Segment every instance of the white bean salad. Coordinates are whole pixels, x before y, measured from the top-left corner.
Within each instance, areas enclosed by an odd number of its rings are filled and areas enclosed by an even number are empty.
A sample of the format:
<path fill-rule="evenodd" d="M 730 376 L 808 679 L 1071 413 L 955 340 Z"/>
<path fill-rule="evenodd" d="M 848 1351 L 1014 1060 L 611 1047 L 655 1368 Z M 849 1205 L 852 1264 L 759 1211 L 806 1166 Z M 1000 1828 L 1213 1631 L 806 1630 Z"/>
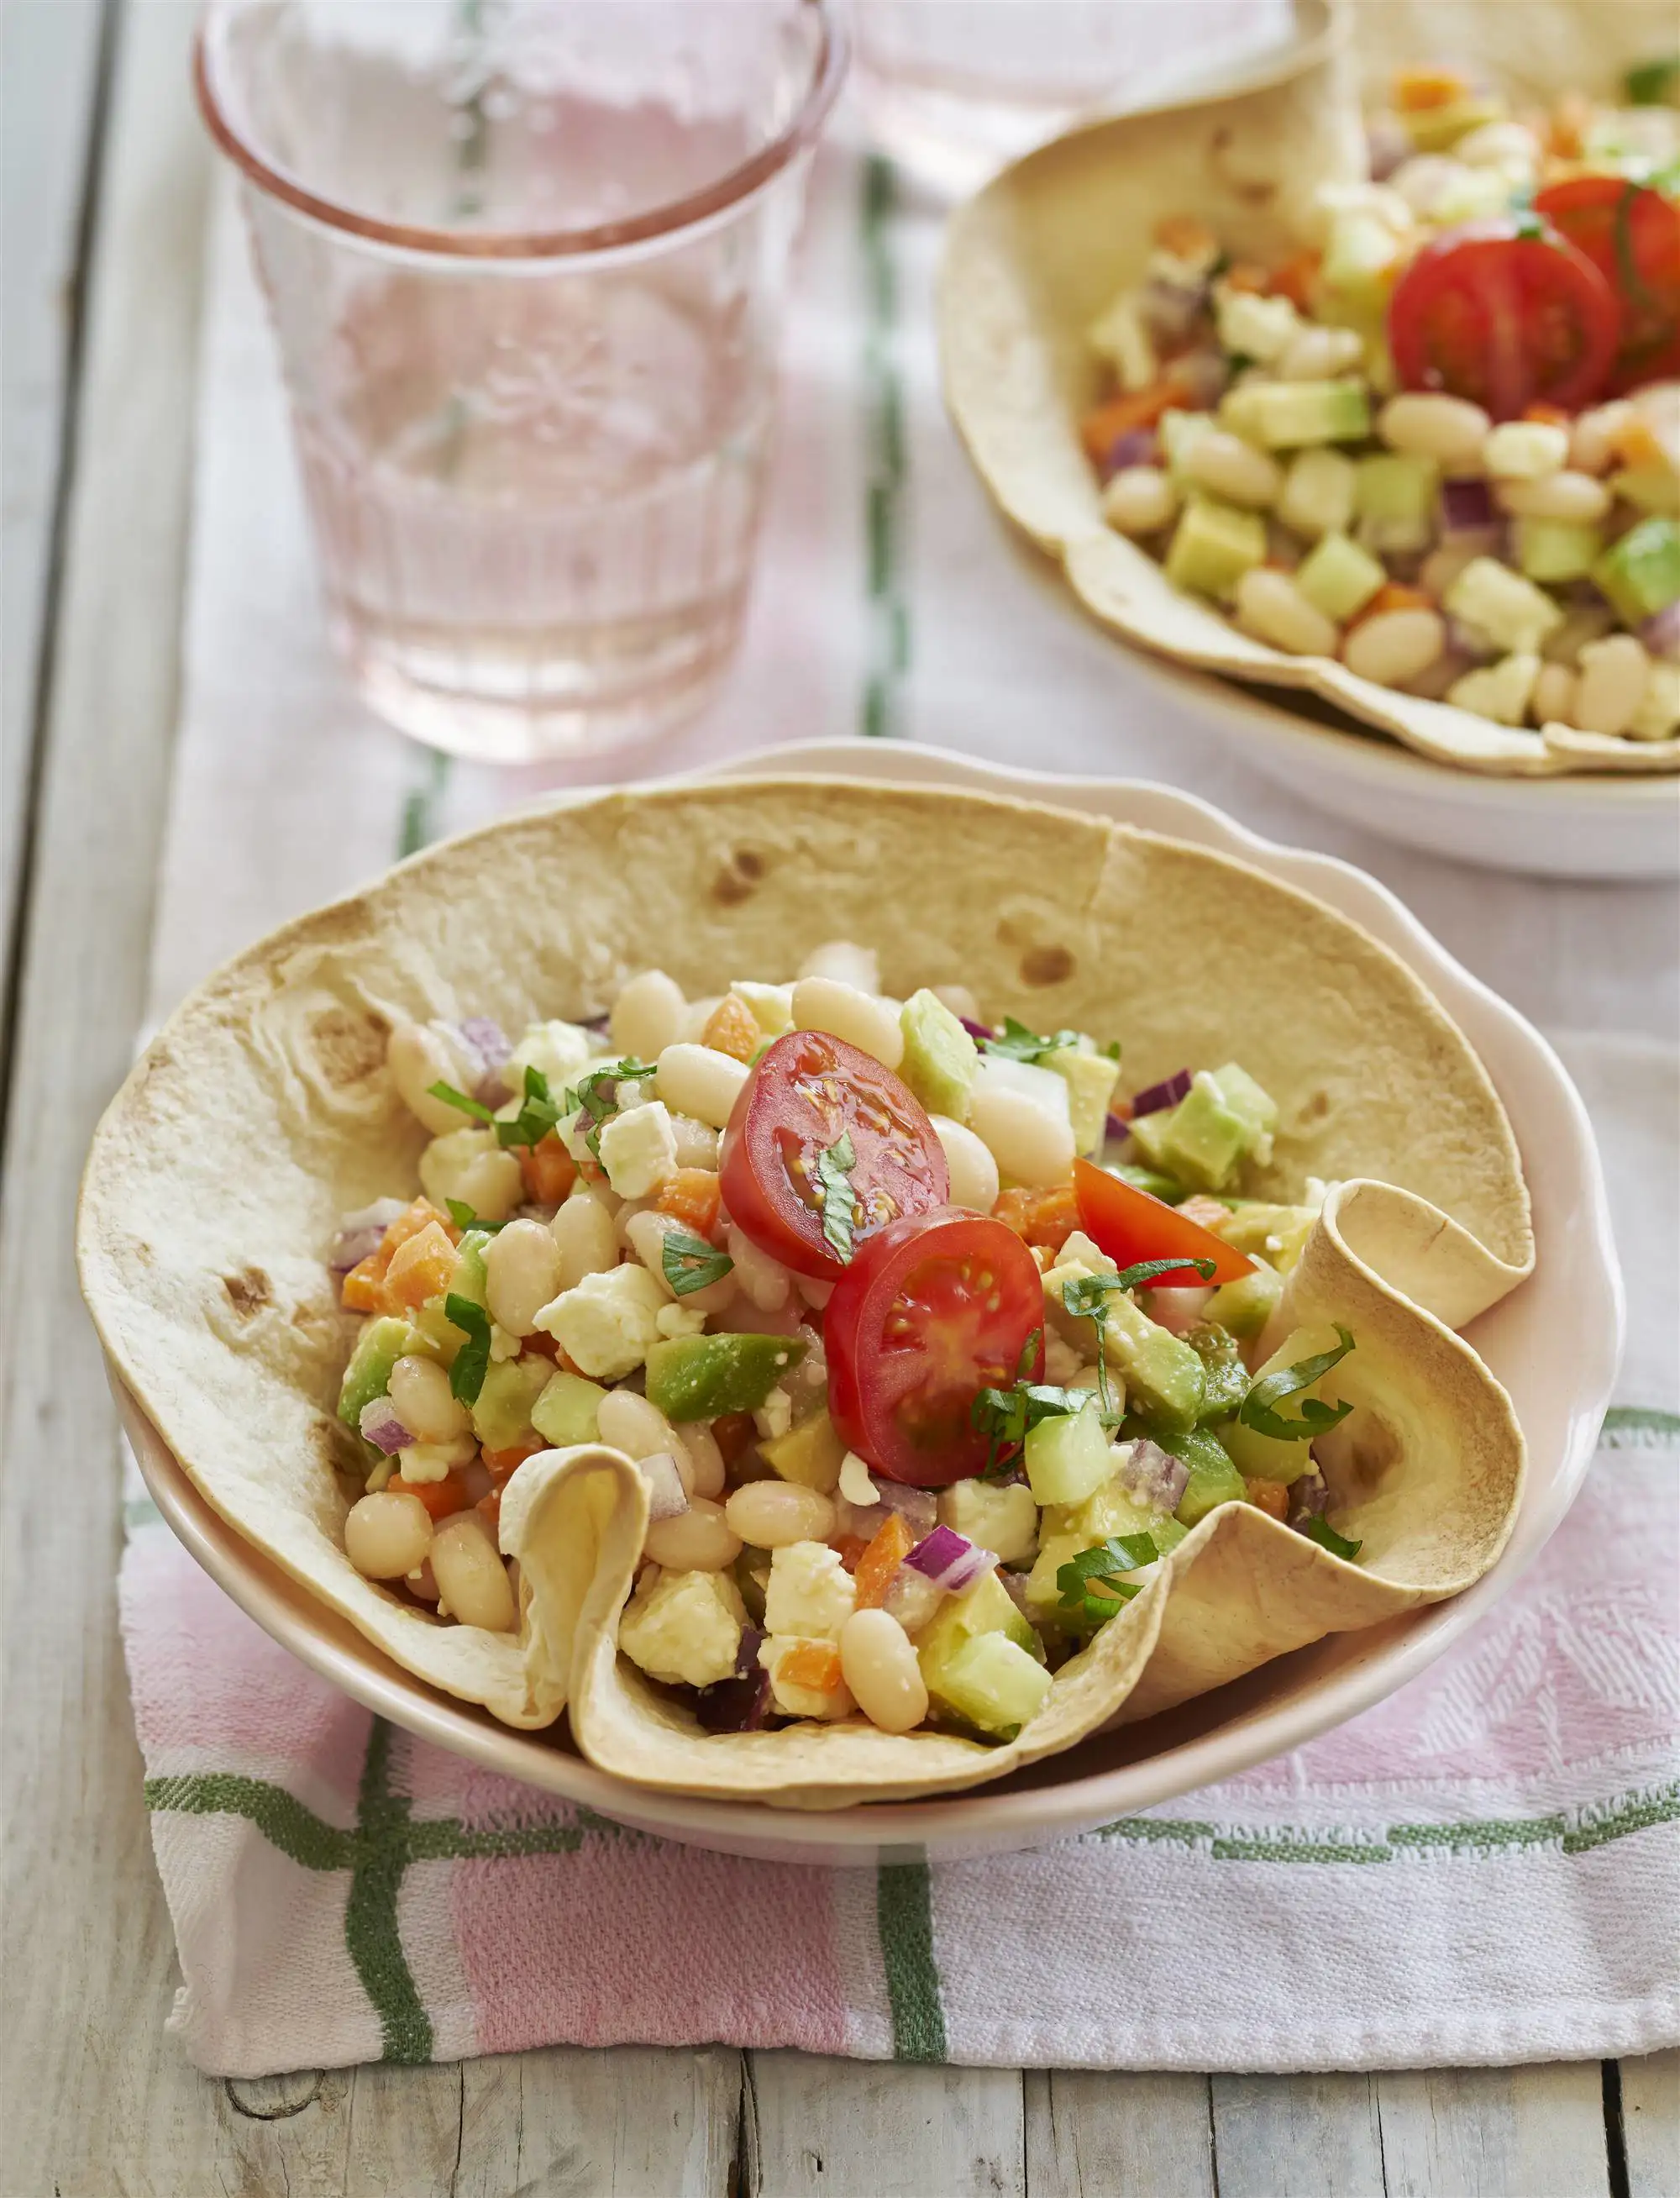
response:
<path fill-rule="evenodd" d="M 1337 659 L 1361 677 L 1516 727 L 1555 724 L 1636 743 L 1669 740 L 1680 728 L 1680 121 L 1672 64 L 1631 71 L 1625 108 L 1596 108 L 1572 94 L 1549 113 L 1520 116 L 1450 70 L 1408 70 L 1370 131 L 1372 182 L 1321 191 L 1319 239 L 1276 268 L 1235 263 L 1211 230 L 1193 218 L 1160 222 L 1143 282 L 1114 299 L 1088 332 L 1109 387 L 1081 423 L 1108 525 L 1157 555 L 1177 586 L 1218 602 L 1252 637 L 1293 656 Z"/>
<path fill-rule="evenodd" d="M 1322 1199 L 1289 1207 L 1242 1196 L 1244 1168 L 1269 1159 L 1276 1107 L 1235 1061 L 1186 1069 L 1122 1099 L 1118 1044 L 988 1020 L 960 985 L 887 997 L 871 952 L 839 941 L 818 950 L 792 984 L 742 980 L 695 1002 L 663 971 L 634 976 L 596 1022 L 538 1021 L 513 1042 L 490 1021 L 408 1023 L 390 1032 L 387 1061 L 398 1096 L 433 1135 L 419 1161 L 420 1194 L 346 1215 L 331 1254 L 345 1307 L 362 1321 L 338 1404 L 360 1488 L 344 1523 L 345 1553 L 360 1574 L 446 1621 L 507 1631 L 519 1625 L 519 1580 L 497 1545 L 503 1490 L 534 1454 L 597 1442 L 622 1452 L 646 1480 L 648 1526 L 619 1647 L 650 1680 L 689 1703 L 711 1731 L 856 1717 L 892 1734 L 931 1724 L 992 1742 L 1012 1737 L 1043 1703 L 1055 1669 L 1125 1606 L 1191 1527 L 1222 1503 L 1249 1503 L 1349 1560 L 1314 1452 L 1350 1408 L 1334 1400 L 1334 1371 L 1355 1339 L 1335 1327 L 1279 1332 L 1278 1300 Z"/>

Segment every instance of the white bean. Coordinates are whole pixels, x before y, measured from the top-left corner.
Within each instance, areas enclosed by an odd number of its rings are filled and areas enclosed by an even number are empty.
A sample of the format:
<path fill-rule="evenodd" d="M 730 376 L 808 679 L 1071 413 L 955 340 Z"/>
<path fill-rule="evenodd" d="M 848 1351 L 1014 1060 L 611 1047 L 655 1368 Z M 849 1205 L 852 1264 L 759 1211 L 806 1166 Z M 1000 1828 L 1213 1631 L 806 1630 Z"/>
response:
<path fill-rule="evenodd" d="M 387 1063 L 400 1099 L 434 1137 L 461 1128 L 467 1119 L 459 1108 L 431 1095 L 429 1086 L 442 1080 L 470 1097 L 476 1071 L 462 1042 L 447 1025 L 436 1020 L 427 1024 L 403 1023 L 393 1027 L 387 1040 Z"/>
<path fill-rule="evenodd" d="M 1235 601 L 1237 623 L 1246 632 L 1288 653 L 1305 655 L 1330 656 L 1335 654 L 1339 636 L 1337 626 L 1312 604 L 1288 574 L 1259 566 L 1244 573 L 1237 584 Z"/>
<path fill-rule="evenodd" d="M 1436 392 L 1405 392 L 1392 398 L 1384 406 L 1377 422 L 1380 435 L 1392 449 L 1438 460 L 1450 473 L 1476 466 L 1492 424 L 1487 411 L 1469 401 Z"/>
<path fill-rule="evenodd" d="M 1605 516 L 1613 498 L 1605 483 L 1584 472 L 1566 468 L 1538 480 L 1507 480 L 1497 484 L 1495 498 L 1502 509 L 1510 515 L 1589 525 Z"/>
<path fill-rule="evenodd" d="M 522 1338 L 535 1333 L 536 1314 L 558 1294 L 562 1255 L 549 1228 L 534 1219 L 522 1218 L 509 1221 L 491 1240 L 485 1253 L 487 1305 L 495 1322 L 510 1334 Z"/>
<path fill-rule="evenodd" d="M 451 1130 L 433 1138 L 420 1156 L 419 1171 L 422 1189 L 433 1204 L 442 1207 L 451 1198 L 468 1205 L 482 1218 L 498 1222 L 509 1215 L 524 1197 L 523 1178 L 514 1154 L 501 1147 L 489 1128 L 468 1127 Z"/>
<path fill-rule="evenodd" d="M 406 1354 L 398 1358 L 392 1369 L 389 1383 L 390 1401 L 397 1416 L 417 1441 L 427 1445 L 447 1444 L 465 1432 L 468 1420 L 468 1410 L 452 1393 L 446 1371 L 439 1363 L 418 1355 Z"/>
<path fill-rule="evenodd" d="M 687 1457 L 689 1473 L 683 1476 L 691 1497 L 696 1495 L 714 1500 L 721 1497 L 726 1483 L 726 1469 L 720 1449 L 708 1426 L 701 1421 L 684 1424 L 677 1433 Z M 684 1462 L 681 1451 L 676 1457 L 680 1474 Z"/>
<path fill-rule="evenodd" d="M 799 980 L 792 995 L 794 1028 L 823 1032 L 857 1048 L 894 1070 L 903 1059 L 904 1040 L 898 1015 L 880 997 L 837 979 L 815 975 Z"/>
<path fill-rule="evenodd" d="M 1485 553 L 1483 546 L 1474 541 L 1444 544 L 1428 554 L 1418 573 L 1418 586 L 1439 599 L 1472 562 Z"/>
<path fill-rule="evenodd" d="M 560 1252 L 560 1271 L 555 1296 L 573 1288 L 588 1275 L 608 1271 L 619 1265 L 619 1249 L 613 1212 L 594 1190 L 577 1190 L 561 1206 L 548 1227 Z"/>
<path fill-rule="evenodd" d="M 1165 528 L 1176 515 L 1179 503 L 1178 491 L 1168 473 L 1150 464 L 1122 468 L 1112 476 L 1102 491 L 1102 516 L 1109 526 L 1131 537 L 1146 536 Z"/>
<path fill-rule="evenodd" d="M 730 1527 L 724 1509 L 712 1501 L 697 1497 L 692 1499 L 689 1509 L 677 1516 L 649 1523 L 644 1543 L 644 1555 L 667 1570 L 718 1572 L 731 1565 L 742 1547 L 741 1538 Z"/>
<path fill-rule="evenodd" d="M 677 1167 L 717 1171 L 719 1148 L 719 1133 L 718 1129 L 689 1115 L 672 1114 L 671 1125 L 676 1149 L 676 1160 Z"/>
<path fill-rule="evenodd" d="M 1000 1189 L 997 1166 L 986 1145 L 972 1130 L 948 1117 L 934 1114 L 929 1118 L 945 1155 L 950 1174 L 950 1202 L 989 1214 L 997 1201 Z"/>
<path fill-rule="evenodd" d="M 1650 658 L 1638 640 L 1631 634 L 1616 634 L 1583 647 L 1580 654 L 1572 722 L 1583 730 L 1609 736 L 1625 733 L 1638 709 L 1650 674 Z"/>
<path fill-rule="evenodd" d="M 1531 697 L 1530 712 L 1537 725 L 1555 722 L 1573 724 L 1575 703 L 1575 677 L 1567 664 L 1561 662 L 1543 662 Z"/>
<path fill-rule="evenodd" d="M 840 1641 L 841 1667 L 845 1681 L 864 1714 L 880 1729 L 891 1733 L 908 1733 L 921 1724 L 927 1711 L 928 1695 L 915 1648 L 897 1619 L 882 1608 L 855 1609 L 842 1626 Z"/>
<path fill-rule="evenodd" d="M 788 1269 L 752 1241 L 738 1227 L 731 1224 L 727 1231 L 727 1249 L 734 1263 L 733 1281 L 737 1289 L 758 1311 L 776 1312 L 788 1303 L 793 1280 Z"/>
<path fill-rule="evenodd" d="M 1363 342 L 1356 330 L 1310 324 L 1293 337 L 1277 363 L 1278 377 L 1288 381 L 1332 379 L 1356 369 L 1363 356 Z"/>
<path fill-rule="evenodd" d="M 643 1396 L 632 1390 L 619 1388 L 608 1391 L 601 1401 L 596 1417 L 599 1439 L 635 1460 L 659 1454 L 674 1455 L 680 1449 L 675 1430 L 661 1412 Z"/>
<path fill-rule="evenodd" d="M 798 974 L 800 978 L 822 976 L 848 984 L 858 990 L 873 994 L 881 991 L 879 958 L 875 951 L 846 939 L 819 945 L 802 962 Z"/>
<path fill-rule="evenodd" d="M 1066 1182 L 1072 1174 L 1074 1148 L 1071 1123 L 1049 1113 L 1026 1095 L 999 1084 L 977 1084 L 971 1100 L 971 1127 L 992 1155 L 1001 1175 L 1021 1184 L 1040 1188 Z"/>
<path fill-rule="evenodd" d="M 1435 611 L 1418 607 L 1375 613 L 1362 621 L 1346 636 L 1342 651 L 1344 663 L 1357 675 L 1384 685 L 1396 686 L 1418 676 L 1439 658 L 1445 644 L 1445 624 Z"/>
<path fill-rule="evenodd" d="M 517 1604 L 507 1570 L 481 1518 L 470 1511 L 448 1520 L 434 1532 L 429 1556 L 439 1591 L 439 1609 L 462 1623 L 498 1632 L 511 1631 L 517 1623 Z"/>
<path fill-rule="evenodd" d="M 1502 422 L 1491 430 L 1483 447 L 1483 462 L 1487 475 L 1497 480 L 1536 480 L 1544 479 L 1566 467 L 1571 438 L 1566 428 L 1551 422 L 1518 420 Z"/>
<path fill-rule="evenodd" d="M 1263 508 L 1274 503 L 1283 485 L 1283 473 L 1275 460 L 1225 429 L 1213 428 L 1197 437 L 1184 456 L 1182 468 L 1189 480 L 1231 503 L 1246 507 Z"/>
<path fill-rule="evenodd" d="M 750 1073 L 747 1066 L 718 1050 L 686 1041 L 667 1045 L 658 1056 L 657 1093 L 673 1114 L 685 1114 L 719 1131 L 727 1125 L 732 1108 Z"/>
<path fill-rule="evenodd" d="M 663 970 L 652 969 L 631 978 L 621 990 L 613 1005 L 608 1023 L 613 1044 L 620 1054 L 650 1061 L 678 1038 L 689 1007 L 680 986 Z"/>
<path fill-rule="evenodd" d="M 1480 125 L 1455 141 L 1452 157 L 1472 166 L 1535 168 L 1539 163 L 1541 148 L 1533 131 L 1525 125 L 1513 120 L 1497 120 Z"/>
<path fill-rule="evenodd" d="M 346 1552 L 353 1566 L 363 1577 L 375 1579 L 398 1579 L 423 1564 L 433 1538 L 433 1522 L 421 1500 L 411 1492 L 387 1491 L 363 1496 L 347 1512 L 344 1531 Z"/>
<path fill-rule="evenodd" d="M 724 1509 L 730 1529 L 747 1544 L 771 1550 L 802 1541 L 826 1542 L 836 1530 L 837 1511 L 831 1497 L 808 1487 L 777 1480 L 753 1481 L 730 1493 Z"/>
<path fill-rule="evenodd" d="M 1590 475 L 1604 474 L 1618 460 L 1613 440 L 1635 416 L 1633 406 L 1625 398 L 1578 414 L 1571 430 L 1568 464 L 1572 469 Z"/>

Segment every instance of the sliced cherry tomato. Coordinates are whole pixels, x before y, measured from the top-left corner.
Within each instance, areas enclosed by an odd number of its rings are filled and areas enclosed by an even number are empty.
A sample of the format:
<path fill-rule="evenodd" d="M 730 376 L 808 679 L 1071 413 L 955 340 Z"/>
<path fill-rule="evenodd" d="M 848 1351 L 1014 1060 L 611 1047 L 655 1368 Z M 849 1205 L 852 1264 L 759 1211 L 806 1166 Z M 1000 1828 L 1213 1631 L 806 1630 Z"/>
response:
<path fill-rule="evenodd" d="M 990 1445 L 971 1422 L 972 1403 L 980 1389 L 1040 1378 L 1043 1358 L 1042 1282 L 1036 1261 L 1022 1240 L 999 1221 L 956 1207 L 894 1221 L 869 1241 L 843 1275 L 828 1303 L 825 1334 L 829 1381 L 828 1409 L 841 1438 L 876 1470 L 902 1484 L 939 1487 L 980 1472 Z"/>
<path fill-rule="evenodd" d="M 1399 279 L 1390 302 L 1387 334 L 1398 379 L 1408 390 L 1440 390 L 1482 404 L 1497 420 L 1516 418 L 1532 404 L 1543 401 L 1573 412 L 1593 401 L 1604 389 L 1615 358 L 1621 317 L 1615 292 L 1591 260 L 1544 222 L 1530 216 L 1496 216 L 1446 230 L 1421 247 Z"/>
<path fill-rule="evenodd" d="M 1140 1262 L 1174 1256 L 1212 1260 L 1215 1271 L 1206 1278 L 1190 1267 L 1158 1276 L 1148 1288 L 1193 1287 L 1205 1280 L 1217 1283 L 1235 1281 L 1253 1270 L 1254 1262 L 1179 1211 L 1086 1160 L 1075 1158 L 1074 1183 L 1083 1230 L 1122 1269 Z"/>
<path fill-rule="evenodd" d="M 949 1195 L 949 1172 L 942 1146 L 924 1109 L 903 1082 L 872 1056 L 824 1032 L 805 1031 L 788 1033 L 768 1048 L 736 1102 L 721 1144 L 720 1174 L 723 1202 L 731 1218 L 758 1247 L 805 1275 L 836 1279 L 848 1265 L 825 1236 L 818 1161 L 845 1137 L 850 1138 L 854 1160 L 846 1172 L 856 1201 L 851 1231 L 854 1253 L 891 1222 L 944 1205 Z"/>
<path fill-rule="evenodd" d="M 1647 381 L 1680 374 L 1680 208 L 1660 192 L 1614 175 L 1587 173 L 1555 183 L 1536 195 L 1534 209 L 1596 267 L 1617 297 L 1620 316 L 1619 346 L 1607 392 L 1617 395 Z"/>

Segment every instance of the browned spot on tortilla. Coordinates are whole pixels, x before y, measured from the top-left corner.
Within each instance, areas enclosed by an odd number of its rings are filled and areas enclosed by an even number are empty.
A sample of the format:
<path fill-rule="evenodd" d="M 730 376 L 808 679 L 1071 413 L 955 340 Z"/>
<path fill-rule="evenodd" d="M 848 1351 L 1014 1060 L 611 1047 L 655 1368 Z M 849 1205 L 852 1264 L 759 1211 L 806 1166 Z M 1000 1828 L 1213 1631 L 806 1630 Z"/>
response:
<path fill-rule="evenodd" d="M 1035 946 L 1024 955 L 1019 966 L 1022 983 L 1036 988 L 1050 986 L 1065 981 L 1074 973 L 1074 957 L 1064 945 Z"/>
<path fill-rule="evenodd" d="M 316 1018 L 310 1029 L 316 1060 L 324 1080 L 334 1089 L 343 1089 L 366 1080 L 384 1065 L 389 1026 L 385 1019 L 371 1010 L 358 1015 L 341 1007 L 327 1009 Z"/>
<path fill-rule="evenodd" d="M 252 1319 L 271 1301 L 272 1286 L 267 1275 L 259 1268 L 247 1267 L 239 1274 L 223 1276 L 224 1290 L 235 1311 L 241 1319 Z"/>
<path fill-rule="evenodd" d="M 1250 183 L 1238 183 L 1232 185 L 1236 195 L 1246 204 L 1257 206 L 1267 204 L 1275 197 L 1277 186 L 1270 181 L 1256 181 Z"/>
<path fill-rule="evenodd" d="M 1314 1119 L 1321 1119 L 1328 1114 L 1330 1103 L 1328 1093 L 1319 1088 L 1312 1093 L 1304 1110 L 1308 1118 Z"/>
<path fill-rule="evenodd" d="M 737 905 L 749 898 L 755 886 L 765 875 L 767 867 L 764 857 L 752 847 L 739 847 L 732 850 L 724 866 L 719 870 L 712 887 L 713 898 L 725 906 Z"/>

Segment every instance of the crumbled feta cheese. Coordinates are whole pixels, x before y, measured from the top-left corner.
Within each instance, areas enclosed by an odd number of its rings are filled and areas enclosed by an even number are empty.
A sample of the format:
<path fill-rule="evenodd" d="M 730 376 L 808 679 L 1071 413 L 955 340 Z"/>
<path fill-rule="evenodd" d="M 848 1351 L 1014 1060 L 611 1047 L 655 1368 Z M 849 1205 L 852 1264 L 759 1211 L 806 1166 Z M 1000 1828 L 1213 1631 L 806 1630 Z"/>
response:
<path fill-rule="evenodd" d="M 648 1270 L 632 1262 L 590 1275 L 538 1311 L 535 1326 L 555 1338 L 581 1373 L 598 1380 L 619 1380 L 643 1363 L 648 1351 L 661 1334 L 658 1317 L 667 1303 L 661 1284 Z"/>
<path fill-rule="evenodd" d="M 792 1400 L 788 1392 L 778 1386 L 771 1389 L 753 1415 L 758 1433 L 762 1439 L 770 1439 L 786 1434 L 791 1428 Z"/>
<path fill-rule="evenodd" d="M 770 1637 L 760 1646 L 759 1661 L 770 1674 L 773 1706 L 781 1713 L 802 1718 L 830 1721 L 849 1716 L 856 1704 L 843 1679 L 834 1689 L 826 1691 L 790 1683 L 781 1676 L 781 1667 L 790 1653 L 810 1643 L 797 1637 Z"/>
<path fill-rule="evenodd" d="M 522 1099 L 524 1090 L 524 1072 L 527 1067 L 535 1068 L 547 1081 L 552 1099 L 561 1102 L 566 1086 L 575 1082 L 578 1073 L 599 1049 L 600 1039 L 595 1033 L 571 1022 L 557 1020 L 530 1024 L 514 1048 L 500 1074 L 509 1090 Z"/>
<path fill-rule="evenodd" d="M 764 1625 L 768 1632 L 837 1642 L 842 1627 L 855 1606 L 855 1581 L 846 1570 L 838 1553 L 821 1542 L 804 1541 L 780 1547 L 773 1552 L 766 1594 Z"/>
<path fill-rule="evenodd" d="M 1292 301 L 1283 295 L 1268 296 L 1219 286 L 1216 288 L 1216 319 L 1220 346 L 1228 352 L 1265 363 L 1278 358 L 1301 329 L 1300 317 Z"/>
<path fill-rule="evenodd" d="M 714 1683 L 733 1675 L 747 1614 L 737 1589 L 725 1573 L 663 1571 L 645 1575 L 619 1619 L 619 1646 L 649 1677 L 661 1682 L 700 1687 Z"/>
<path fill-rule="evenodd" d="M 1538 586 L 1494 558 L 1484 555 L 1474 559 L 1448 586 L 1444 599 L 1445 610 L 1486 634 L 1494 646 L 1522 654 L 1538 649 L 1545 638 L 1564 622 L 1562 608 Z"/>
<path fill-rule="evenodd" d="M 1017 1484 L 998 1487 L 974 1479 L 956 1482 L 941 1492 L 939 1501 L 939 1517 L 943 1524 L 993 1553 L 1005 1564 L 1014 1565 L 1029 1561 L 1038 1550 L 1039 1526 L 1038 1508 L 1029 1486 Z"/>
<path fill-rule="evenodd" d="M 706 1314 L 695 1308 L 671 1302 L 662 1306 L 654 1318 L 660 1336 L 667 1340 L 704 1333 Z"/>
<path fill-rule="evenodd" d="M 848 1502 L 862 1509 L 870 1509 L 881 1499 L 866 1462 L 855 1452 L 848 1451 L 841 1463 L 838 1483 L 839 1492 Z"/>
<path fill-rule="evenodd" d="M 657 1099 L 625 1108 L 604 1123 L 598 1139 L 599 1157 L 613 1193 L 627 1200 L 648 1196 L 674 1173 L 677 1166 L 676 1139 L 671 1114 L 664 1102 Z"/>
<path fill-rule="evenodd" d="M 398 1451 L 399 1468 L 404 1479 L 417 1485 L 433 1484 L 445 1480 L 453 1464 L 458 1462 L 456 1454 L 457 1445 L 452 1442 L 448 1444 L 417 1444 L 404 1447 Z"/>
<path fill-rule="evenodd" d="M 793 1029 L 793 985 L 766 985 L 749 980 L 735 980 L 729 989 L 747 1005 L 768 1038 L 776 1038 Z"/>
<path fill-rule="evenodd" d="M 1070 1385 L 1080 1372 L 1084 1364 L 1082 1355 L 1075 1347 L 1053 1331 L 1045 1336 L 1045 1360 L 1043 1379 L 1047 1384 L 1063 1387 Z"/>
<path fill-rule="evenodd" d="M 1154 381 L 1159 369 L 1155 348 L 1141 318 L 1134 293 L 1124 293 L 1089 327 L 1087 340 L 1095 353 L 1112 366 L 1121 387 L 1129 392 L 1141 391 Z"/>
<path fill-rule="evenodd" d="M 521 1338 L 510 1334 L 492 1320 L 491 1332 L 490 1358 L 494 1362 L 503 1362 L 517 1358 L 522 1348 Z"/>

